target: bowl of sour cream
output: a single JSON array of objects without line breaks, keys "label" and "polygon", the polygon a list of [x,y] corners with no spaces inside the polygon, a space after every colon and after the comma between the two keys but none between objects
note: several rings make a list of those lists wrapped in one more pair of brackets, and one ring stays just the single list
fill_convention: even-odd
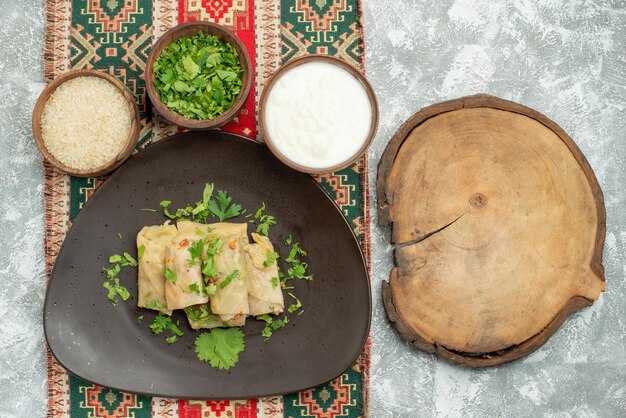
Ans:
[{"label": "bowl of sour cream", "polygon": [[299,171],[314,174],[329,173],[346,167],[353,163],[367,150],[375,135],[378,123],[378,108],[376,96],[369,82],[356,68],[336,58],[322,55],[310,55],[295,59],[280,68],[270,79],[261,97],[259,109],[259,119],[261,134],[271,152],[285,164]]}]

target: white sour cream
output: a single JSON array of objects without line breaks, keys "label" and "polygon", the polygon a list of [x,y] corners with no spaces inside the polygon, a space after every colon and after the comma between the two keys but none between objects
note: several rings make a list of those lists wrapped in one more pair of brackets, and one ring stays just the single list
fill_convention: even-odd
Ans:
[{"label": "white sour cream", "polygon": [[329,168],[347,161],[357,153],[366,140],[372,124],[372,111],[370,101],[364,86],[351,74],[340,66],[324,62],[308,62],[286,71],[275,83],[269,93],[265,108],[265,117],[266,127],[272,144],[288,159],[303,166],[314,169]]}]

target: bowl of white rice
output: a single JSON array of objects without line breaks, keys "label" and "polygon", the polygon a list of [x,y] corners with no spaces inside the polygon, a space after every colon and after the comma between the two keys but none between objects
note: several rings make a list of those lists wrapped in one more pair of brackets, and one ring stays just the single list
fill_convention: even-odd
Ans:
[{"label": "bowl of white rice", "polygon": [[140,126],[139,112],[133,96],[129,90],[116,78],[103,72],[92,70],[74,70],[59,76],[44,89],[37,102],[33,114],[32,125],[35,142],[46,160],[53,166],[62,171],[78,177],[94,177],[106,174],[116,169],[131,155],[138,141]]}]

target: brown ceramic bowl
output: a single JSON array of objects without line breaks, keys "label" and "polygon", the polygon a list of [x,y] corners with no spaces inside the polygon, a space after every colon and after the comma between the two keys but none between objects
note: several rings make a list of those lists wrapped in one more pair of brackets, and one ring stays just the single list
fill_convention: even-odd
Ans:
[{"label": "brown ceramic bowl", "polygon": [[[153,47],[147,61],[145,72],[146,87],[151,101],[156,111],[167,120],[179,126],[192,130],[206,130],[219,128],[234,119],[244,105],[251,89],[253,74],[250,58],[244,45],[234,32],[225,27],[211,22],[196,21],[181,24],[167,31],[157,42]],[[239,56],[243,71],[241,91],[231,108],[216,118],[203,120],[187,118],[170,110],[162,101],[154,86],[155,77],[153,71],[154,63],[169,44],[182,37],[189,37],[197,34],[201,32],[216,36],[223,42],[233,45]]]},{"label": "brown ceramic bowl", "polygon": [[[303,57],[297,58],[284,65],[273,74],[264,90],[260,100],[259,109],[259,127],[261,135],[268,147],[275,156],[288,166],[299,171],[311,174],[323,174],[333,172],[347,167],[355,162],[368,148],[371,144],[377,131],[378,121],[378,106],[376,96],[373,89],[367,79],[362,75],[360,71],[347,63],[337,58],[324,55],[309,55]],[[336,65],[346,70],[356,78],[362,85],[366,91],[371,105],[372,115],[372,119],[369,132],[362,146],[352,157],[345,161],[334,166],[322,168],[313,168],[301,165],[292,161],[279,151],[272,141],[267,129],[265,118],[265,107],[270,93],[277,80],[289,70],[298,66],[310,62],[325,62]]]},{"label": "brown ceramic bowl", "polygon": [[[117,78],[103,72],[94,70],[73,70],[59,76],[46,86],[40,95],[34,109],[32,119],[32,129],[34,138],[38,148],[46,160],[52,165],[58,169],[68,174],[78,177],[95,177],[107,174],[119,167],[132,153],[137,143],[140,130],[140,120],[138,108],[133,96],[126,86],[120,82]],[[41,116],[46,103],[53,92],[62,84],[77,77],[96,77],[104,79],[116,87],[122,94],[128,103],[132,118],[131,127],[126,143],[120,152],[111,161],[100,167],[92,169],[79,169],[67,166],[56,159],[47,149],[43,141],[41,130]]]}]

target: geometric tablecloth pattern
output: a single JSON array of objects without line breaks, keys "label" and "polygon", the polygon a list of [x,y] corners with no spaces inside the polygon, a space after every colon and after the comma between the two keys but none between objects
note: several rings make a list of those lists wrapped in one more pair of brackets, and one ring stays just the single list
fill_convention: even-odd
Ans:
[{"label": "geometric tablecloth pattern", "polygon": [[[212,21],[232,28],[247,47],[255,70],[255,78],[249,99],[237,119],[222,129],[256,139],[258,100],[268,79],[281,64],[299,56],[310,54],[324,54],[336,56],[364,71],[364,53],[362,20],[359,0],[56,0],[46,0],[46,32],[44,54],[44,74],[47,81],[71,69],[99,69],[117,77],[134,93],[143,120],[138,150],[179,130],[155,115],[149,105],[143,75],[148,54],[155,41],[170,28],[180,23],[197,20]],[[204,418],[355,417],[367,415],[370,341],[354,365],[341,376],[322,386],[290,395],[233,401],[201,401],[154,398],[99,387],[72,376],[58,364],[48,350],[48,417],[123,417]],[[46,272],[48,277],[71,221],[96,188],[103,182],[103,178],[76,178],[63,174],[44,162],[45,176],[44,192],[46,225],[45,238]],[[345,169],[315,178],[338,205],[354,230],[369,264],[369,217],[368,212],[367,157]]]}]

